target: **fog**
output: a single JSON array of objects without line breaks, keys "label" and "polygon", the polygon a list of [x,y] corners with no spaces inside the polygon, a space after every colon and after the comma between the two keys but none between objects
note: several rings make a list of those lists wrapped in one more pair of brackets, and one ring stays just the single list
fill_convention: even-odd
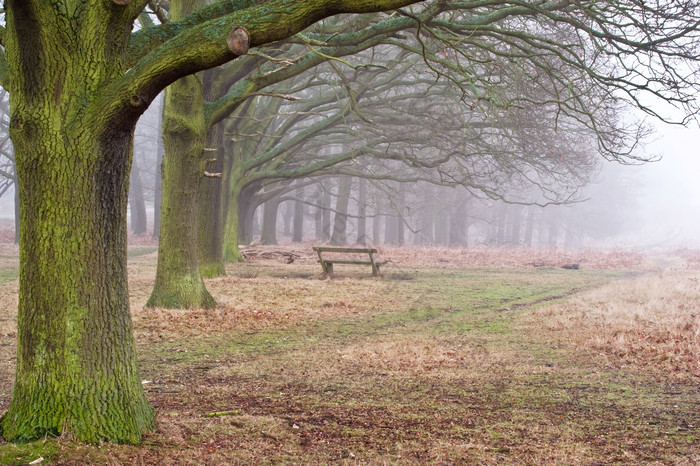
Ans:
[{"label": "fog", "polygon": [[657,139],[650,144],[652,151],[662,155],[662,159],[658,162],[647,164],[641,167],[630,167],[637,172],[642,194],[642,207],[640,211],[640,222],[642,226],[638,239],[640,243],[668,240],[668,244],[695,246],[700,245],[700,184],[697,179],[700,172],[700,130],[695,123],[692,127],[683,127],[657,124]]},{"label": "fog", "polygon": [[[563,211],[570,223],[574,217],[574,222],[585,227],[585,233],[581,239],[572,244],[556,241],[556,247],[614,247],[655,248],[700,247],[700,185],[697,181],[700,165],[698,150],[700,143],[700,130],[695,123],[688,127],[670,125],[655,123],[655,132],[642,148],[646,155],[659,155],[660,160],[639,165],[622,165],[616,162],[602,161],[600,174],[595,182],[584,189],[581,196],[584,200],[569,206],[551,206],[544,208],[541,212]],[[155,172],[155,145],[157,129],[153,122],[159,109],[151,109],[137,130],[135,158],[140,169],[145,192],[149,230],[153,224],[153,191]],[[487,220],[488,212],[497,208],[498,203],[482,198],[476,205],[470,200],[467,214],[472,220],[467,223],[469,231],[468,247],[483,244],[500,245],[479,237],[478,222]],[[14,192],[10,190],[0,198],[0,217],[7,228],[12,225],[14,213]],[[407,228],[415,235],[421,235],[419,220],[410,220],[406,215]],[[281,209],[277,229],[283,236],[285,209]],[[352,232],[354,221],[351,217],[348,235]],[[406,243],[425,244],[419,241],[408,239]],[[307,226],[305,234],[307,238],[313,233]],[[418,217],[416,207],[412,209],[414,219]],[[434,195],[440,203],[445,197]],[[605,222],[620,223],[608,227]],[[483,225],[480,231],[485,232],[488,227]],[[425,202],[423,208],[433,208]],[[437,231],[431,237],[437,240]],[[307,223],[312,223],[307,216]]]}]

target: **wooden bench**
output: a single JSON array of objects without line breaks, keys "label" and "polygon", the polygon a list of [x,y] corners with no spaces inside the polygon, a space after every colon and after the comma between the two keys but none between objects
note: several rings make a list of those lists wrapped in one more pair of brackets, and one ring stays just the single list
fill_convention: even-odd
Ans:
[{"label": "wooden bench", "polygon": [[[329,275],[333,273],[333,264],[346,264],[371,265],[372,269],[372,275],[376,277],[379,273],[379,269],[383,262],[377,262],[374,257],[378,250],[371,248],[356,248],[334,247],[313,247],[313,251],[317,252],[324,274]],[[359,254],[367,254],[370,260],[362,260],[342,258],[324,258],[323,253]]]}]

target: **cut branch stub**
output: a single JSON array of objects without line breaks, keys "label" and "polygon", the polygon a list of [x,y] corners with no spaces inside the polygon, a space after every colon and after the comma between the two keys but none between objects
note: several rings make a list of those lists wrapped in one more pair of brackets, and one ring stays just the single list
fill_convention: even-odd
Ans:
[{"label": "cut branch stub", "polygon": [[249,48],[250,42],[250,37],[248,31],[244,28],[239,26],[232,30],[229,35],[227,39],[227,44],[229,49],[235,54],[240,56],[246,54]]},{"label": "cut branch stub", "polygon": [[126,4],[130,3],[130,0],[112,0],[113,2],[114,3],[118,5],[128,5]]}]

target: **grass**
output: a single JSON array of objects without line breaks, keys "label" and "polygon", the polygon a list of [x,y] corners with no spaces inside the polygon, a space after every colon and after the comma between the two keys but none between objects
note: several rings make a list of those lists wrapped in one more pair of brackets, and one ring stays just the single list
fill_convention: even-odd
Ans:
[{"label": "grass", "polygon": [[[697,306],[699,291],[694,272],[687,270],[630,278],[630,269],[614,268],[627,256],[616,254],[613,267],[569,271],[554,267],[531,267],[525,255],[518,259],[501,258],[505,266],[494,268],[469,266],[462,255],[424,263],[410,262],[411,252],[401,252],[379,280],[370,278],[367,270],[347,268],[333,280],[323,280],[312,258],[286,265],[270,260],[230,266],[228,276],[206,281],[220,305],[213,311],[143,309],[155,274],[155,254],[131,255],[129,265],[133,316],[144,387],[157,412],[157,427],[140,446],[81,445],[62,438],[22,445],[0,444],[0,464],[25,464],[41,456],[46,464],[227,464],[273,463],[406,464],[426,463],[533,464],[696,464],[700,461],[697,358]],[[0,284],[0,412],[8,406],[14,362],[16,283]],[[650,353],[627,345],[642,330],[648,343],[662,349]],[[594,264],[611,263],[599,255]]]}]

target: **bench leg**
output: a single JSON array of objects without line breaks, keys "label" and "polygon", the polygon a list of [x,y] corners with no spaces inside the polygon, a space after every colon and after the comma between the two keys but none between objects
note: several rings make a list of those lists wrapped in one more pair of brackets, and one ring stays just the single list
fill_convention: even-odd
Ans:
[{"label": "bench leg", "polygon": [[329,275],[333,274],[333,263],[326,263],[326,274]]}]

